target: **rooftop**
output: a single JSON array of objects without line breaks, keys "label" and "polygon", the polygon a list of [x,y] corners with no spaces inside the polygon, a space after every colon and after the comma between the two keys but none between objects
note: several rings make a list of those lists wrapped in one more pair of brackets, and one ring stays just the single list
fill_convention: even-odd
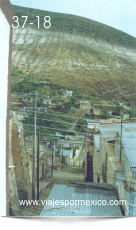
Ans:
[{"label": "rooftop", "polygon": [[56,132],[55,136],[60,137],[64,137],[64,136],[57,132]]},{"label": "rooftop", "polygon": [[122,135],[122,143],[126,154],[130,165],[130,167],[136,167],[136,133],[133,131],[129,132],[123,132]]},{"label": "rooftop", "polygon": [[[110,141],[115,140],[116,136],[116,133],[121,131],[121,124],[119,123],[112,123],[110,124],[103,124],[97,125],[97,126],[102,134],[106,141]],[[136,132],[136,122],[133,122],[129,123],[122,123],[122,132],[124,133],[128,131],[132,131]]]},{"label": "rooftop", "polygon": [[[112,186],[106,188],[102,186],[98,186],[95,183],[93,188],[93,184],[92,182],[92,186],[85,186],[84,184],[77,184],[77,186],[71,185],[73,186],[69,186],[60,184],[54,184],[46,204],[45,205],[40,215],[41,216],[122,216],[122,214],[119,205],[108,205],[110,200],[117,200],[116,194],[114,190],[110,187]],[[107,203],[107,205],[91,205],[93,200],[105,200]],[[86,185],[89,185],[89,183],[86,183]],[[50,201],[50,203],[47,202]],[[54,202],[57,201],[59,202]]]},{"label": "rooftop", "polygon": [[96,147],[97,151],[100,151],[100,136],[98,135],[94,135],[94,140]]}]

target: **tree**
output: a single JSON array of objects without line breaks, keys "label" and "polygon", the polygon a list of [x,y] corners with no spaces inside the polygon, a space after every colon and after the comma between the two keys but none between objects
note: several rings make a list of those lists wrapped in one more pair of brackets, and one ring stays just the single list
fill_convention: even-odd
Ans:
[{"label": "tree", "polygon": [[102,117],[103,119],[107,119],[109,116],[108,110],[103,107],[102,109],[103,111],[103,113]]},{"label": "tree", "polygon": [[39,98],[37,101],[37,107],[42,107],[43,105],[43,98]]},{"label": "tree", "polygon": [[132,108],[126,112],[128,112],[129,115],[130,113],[130,118],[135,117],[136,117],[136,109],[134,108]]},{"label": "tree", "polygon": [[121,113],[118,111],[114,110],[112,113],[112,115],[121,116]]},{"label": "tree", "polygon": [[56,105],[57,110],[61,110],[62,109],[62,105]]},{"label": "tree", "polygon": [[76,98],[75,97],[71,97],[70,100],[70,104],[73,105],[75,104],[76,100]]}]

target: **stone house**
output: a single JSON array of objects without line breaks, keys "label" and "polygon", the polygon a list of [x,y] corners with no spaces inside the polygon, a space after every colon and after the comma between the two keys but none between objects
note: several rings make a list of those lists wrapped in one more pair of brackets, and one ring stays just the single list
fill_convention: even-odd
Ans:
[{"label": "stone house", "polygon": [[11,104],[17,105],[22,104],[23,100],[23,98],[22,97],[12,96],[11,94]]},{"label": "stone house", "polygon": [[92,106],[93,112],[94,115],[98,116],[102,115],[103,110],[102,112],[102,106],[97,104],[93,104]]},{"label": "stone house", "polygon": [[124,114],[123,116],[123,120],[129,119],[130,115],[128,114]]},{"label": "stone house", "polygon": [[80,109],[85,110],[87,111],[91,109],[91,105],[90,105],[89,101],[86,101],[80,100]]}]

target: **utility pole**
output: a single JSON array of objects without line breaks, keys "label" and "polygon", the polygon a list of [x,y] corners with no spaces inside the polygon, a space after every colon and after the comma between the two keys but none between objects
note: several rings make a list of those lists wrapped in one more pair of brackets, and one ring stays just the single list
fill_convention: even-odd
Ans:
[{"label": "utility pole", "polygon": [[34,95],[34,128],[33,143],[33,168],[32,183],[32,199],[35,200],[35,191],[36,183],[35,185],[36,179],[36,169],[35,165],[36,161],[36,95]]},{"label": "utility pole", "polygon": [[35,200],[35,196],[36,184],[36,110],[38,110],[38,111],[42,109],[43,111],[44,109],[46,113],[47,111],[47,107],[36,107],[36,99],[38,96],[42,96],[43,95],[33,94],[25,94],[25,97],[30,96],[34,96],[34,107],[24,107],[24,112],[26,108],[27,109],[34,109],[34,127],[33,142],[33,164],[32,179],[32,199]]},{"label": "utility pole", "polygon": [[121,115],[121,131],[120,144],[120,163],[121,161],[121,156],[122,144],[122,116],[124,115]]},{"label": "utility pole", "polygon": [[54,147],[52,147],[52,162],[51,173],[51,177],[53,177],[53,157]]},{"label": "utility pole", "polygon": [[53,154],[55,158],[55,139],[53,137]]},{"label": "utility pole", "polygon": [[79,154],[79,170],[80,168],[80,152]]},{"label": "utility pole", "polygon": [[63,146],[62,148],[62,169],[63,167]]},{"label": "utility pole", "polygon": [[37,153],[37,200],[39,200],[39,148],[40,134],[40,130],[38,130],[38,140]]}]

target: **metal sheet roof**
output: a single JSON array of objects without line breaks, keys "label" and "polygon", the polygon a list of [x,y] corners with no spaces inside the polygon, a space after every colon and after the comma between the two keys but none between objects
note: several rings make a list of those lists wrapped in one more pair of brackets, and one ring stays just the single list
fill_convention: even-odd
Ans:
[{"label": "metal sheet roof", "polygon": [[100,151],[100,136],[98,135],[94,135],[94,139],[96,146],[97,151]]},{"label": "metal sheet roof", "polygon": [[55,136],[61,137],[65,137],[64,136],[57,132],[56,132]]},{"label": "metal sheet roof", "polygon": [[136,167],[136,133],[132,132],[123,132],[122,135],[122,144],[124,148],[126,154],[130,165],[130,167]]},{"label": "metal sheet roof", "polygon": [[[116,195],[114,190],[109,189],[109,190],[102,188],[95,189],[91,188],[68,187],[67,185],[61,185],[55,184],[52,189],[46,204],[45,205],[40,215],[41,216],[122,216],[122,214],[119,206],[117,205],[109,205],[109,201],[112,200],[117,200]],[[107,203],[107,205],[90,205],[92,200],[105,200]],[[86,201],[90,201],[90,204],[87,205]],[[59,203],[55,204],[55,203],[58,199]],[[67,205],[64,203],[67,202]]]},{"label": "metal sheet roof", "polygon": [[[113,123],[111,124],[103,124],[97,125],[99,129],[106,141],[114,140],[116,136],[116,133],[121,131],[121,124],[119,123]],[[123,133],[129,131],[127,130],[134,132],[136,132],[136,122],[131,122],[133,123],[122,123],[122,129]]]}]

